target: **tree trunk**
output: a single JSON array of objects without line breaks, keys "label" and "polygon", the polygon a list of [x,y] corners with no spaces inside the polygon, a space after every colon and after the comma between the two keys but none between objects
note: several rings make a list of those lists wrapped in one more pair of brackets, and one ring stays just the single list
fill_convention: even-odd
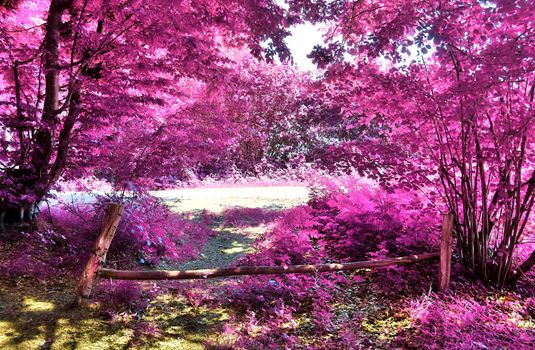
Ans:
[{"label": "tree trunk", "polygon": [[[60,49],[60,32],[63,14],[72,4],[73,0],[51,0],[45,28],[45,35],[43,41],[43,69],[45,80],[44,102],[40,125],[28,143],[28,155],[27,162],[23,159],[21,164],[11,169],[7,169],[4,175],[12,181],[11,187],[12,191],[11,196],[21,198],[14,202],[13,197],[0,198],[0,229],[4,229],[4,225],[11,223],[29,222],[33,219],[36,207],[60,176],[65,167],[72,129],[80,111],[80,95],[77,85],[71,86],[66,103],[70,107],[60,134],[54,164],[50,164],[54,154],[54,146],[56,142],[56,131],[60,122],[59,115],[60,85],[59,87],[60,73],[59,53]],[[27,199],[23,199],[26,194]]]},{"label": "tree trunk", "polygon": [[443,219],[441,235],[440,252],[439,276],[438,281],[438,285],[439,291],[444,291],[448,289],[450,283],[451,267],[452,249],[453,243],[452,234],[454,219],[454,215],[450,213],[445,215]]},{"label": "tree trunk", "polygon": [[47,173],[48,164],[51,156],[53,139],[55,129],[57,122],[57,112],[59,100],[59,75],[60,71],[59,62],[59,43],[61,20],[62,15],[65,8],[63,0],[52,0],[49,9],[46,25],[46,32],[43,44],[44,52],[45,92],[42,118],[42,125],[34,135],[35,143],[31,157],[31,161],[38,177],[40,178]]},{"label": "tree trunk", "polygon": [[535,249],[530,255],[527,260],[522,263],[518,268],[514,270],[511,277],[511,282],[515,282],[523,276],[532,268],[535,266]]}]

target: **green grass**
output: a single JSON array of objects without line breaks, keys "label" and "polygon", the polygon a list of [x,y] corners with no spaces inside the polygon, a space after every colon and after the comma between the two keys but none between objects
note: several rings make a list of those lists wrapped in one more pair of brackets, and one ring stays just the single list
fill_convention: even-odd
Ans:
[{"label": "green grass", "polygon": [[[206,341],[211,340],[216,343],[218,336],[217,327],[229,317],[226,310],[192,306],[184,296],[169,294],[164,294],[151,301],[146,309],[140,313],[126,312],[118,313],[119,317],[112,321],[99,312],[98,304],[94,304],[82,309],[70,309],[74,288],[72,281],[55,281],[55,284],[36,283],[27,279],[19,279],[13,282],[0,282],[2,293],[0,297],[1,308],[0,313],[0,349],[6,350],[17,349],[81,349],[85,350],[120,349],[203,349]],[[149,331],[151,328],[159,330],[154,333]]]},{"label": "green grass", "polygon": [[95,309],[69,309],[73,298],[74,285],[73,281],[60,280],[41,282],[25,279],[19,279],[15,281],[0,281],[1,296],[0,301],[2,308],[0,312],[0,349],[118,349],[125,348],[132,337],[132,330],[126,327],[113,327],[105,320],[99,317]]}]

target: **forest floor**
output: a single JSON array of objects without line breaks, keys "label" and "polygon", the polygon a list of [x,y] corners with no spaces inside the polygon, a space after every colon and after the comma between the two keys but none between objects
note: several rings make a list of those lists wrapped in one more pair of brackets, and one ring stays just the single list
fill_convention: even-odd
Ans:
[{"label": "forest floor", "polygon": [[[126,311],[111,316],[94,304],[84,310],[70,308],[77,278],[67,271],[62,274],[35,279],[22,277],[14,279],[0,278],[0,349],[6,350],[47,349],[172,349],[204,349],[207,340],[220,337],[212,329],[229,317],[229,313],[222,309],[211,310],[193,306],[187,298],[173,293],[159,293],[142,315]],[[211,215],[210,229],[217,233],[209,239],[196,259],[177,264],[161,264],[159,268],[195,269],[227,266],[249,252],[251,244],[283,210],[306,203],[308,196],[307,188],[302,186],[267,186],[263,187],[219,187],[199,189],[184,189],[156,192],[175,212],[179,212],[194,220],[207,213]],[[19,248],[19,240],[0,240],[0,261],[7,265]],[[139,336],[147,331],[138,327],[150,327],[156,323],[166,332],[152,340]],[[233,207],[240,222],[236,225],[224,224],[222,212]],[[264,220],[246,222],[242,214],[255,213],[262,210]],[[158,290],[158,283],[142,283],[145,289]],[[44,251],[43,256],[30,258],[44,261],[49,253]]]},{"label": "forest floor", "polygon": [[[52,269],[54,261],[60,265],[62,257],[43,237],[29,233],[31,229],[23,227],[0,241],[0,350],[93,349],[182,349],[186,350],[207,349],[229,350],[234,348],[236,337],[225,332],[225,326],[243,330],[246,317],[262,312],[261,307],[254,308],[258,300],[270,310],[275,297],[263,284],[278,284],[275,280],[265,279],[251,287],[252,298],[241,303],[228,299],[225,288],[233,291],[248,285],[239,277],[190,282],[184,281],[129,282],[100,280],[94,292],[93,302],[86,308],[70,308],[80,272],[73,269]],[[390,272],[396,277],[395,271],[364,271],[346,275],[350,281],[341,288],[330,288],[333,326],[321,335],[317,335],[313,307],[304,302],[302,310],[284,324],[271,324],[272,330],[287,332],[305,344],[297,349],[495,349],[532,349],[535,345],[535,291],[533,278],[514,290],[494,290],[459,273],[454,275],[451,289],[446,293],[434,293],[431,288],[436,278],[435,264],[426,264],[405,269],[401,284],[393,286]],[[268,186],[263,187],[248,187],[184,189],[156,193],[174,210],[184,217],[205,224],[213,234],[207,239],[196,259],[179,263],[161,263],[157,268],[188,269],[225,267],[252,253],[253,245],[287,209],[307,203],[308,189],[298,186]],[[338,329],[347,322],[350,332],[339,346],[333,346]],[[262,324],[253,323],[247,336],[256,337]],[[25,276],[24,271],[34,268],[32,276]],[[245,348],[266,349],[265,344]],[[273,349],[294,348],[274,345]],[[8,276],[16,271],[16,277]]]}]

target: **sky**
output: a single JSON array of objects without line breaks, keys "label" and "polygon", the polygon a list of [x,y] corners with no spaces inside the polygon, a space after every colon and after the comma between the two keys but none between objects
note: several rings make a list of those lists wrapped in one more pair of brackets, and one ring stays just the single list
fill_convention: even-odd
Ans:
[{"label": "sky", "polygon": [[292,54],[295,65],[304,71],[309,71],[316,72],[317,69],[310,59],[306,57],[312,50],[314,46],[322,43],[322,34],[319,26],[308,23],[300,24],[291,29],[292,35],[286,38],[286,42]]},{"label": "sky", "polygon": [[[317,68],[307,56],[312,50],[315,45],[323,44],[322,35],[322,29],[321,25],[316,25],[306,22],[303,24],[299,24],[290,29],[291,35],[285,40],[292,54],[296,66],[303,71],[309,71],[315,74],[320,73]],[[402,54],[406,61],[396,65],[398,66],[410,64],[410,62],[414,60],[419,61],[423,58],[428,59],[436,52],[436,48],[431,43],[432,47],[424,55],[421,51],[421,49],[414,44],[408,47],[408,53]],[[382,57],[379,57],[379,62],[385,70],[390,68],[391,66],[390,62]],[[348,59],[349,55],[347,55],[346,59]]]}]

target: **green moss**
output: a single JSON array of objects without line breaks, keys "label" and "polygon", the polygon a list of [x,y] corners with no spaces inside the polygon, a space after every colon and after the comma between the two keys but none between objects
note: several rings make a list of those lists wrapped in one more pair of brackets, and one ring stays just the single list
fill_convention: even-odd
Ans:
[{"label": "green moss", "polygon": [[408,315],[401,315],[399,314],[391,315],[387,313],[382,315],[378,315],[374,318],[369,317],[362,320],[361,329],[381,341],[388,341],[393,339],[401,331],[411,329],[411,321]]},{"label": "green moss", "polygon": [[[72,309],[68,307],[73,298],[74,282],[69,280],[53,286],[44,284],[34,283],[28,280],[19,280],[16,284],[0,281],[0,288],[3,292],[0,297],[0,349],[5,350],[58,349],[104,350],[109,349],[203,349],[207,340],[216,343],[218,339],[218,327],[229,318],[228,310],[219,308],[195,307],[189,304],[186,298],[170,294],[161,295],[155,299],[143,313],[122,315],[113,322],[101,314],[96,304],[84,309]],[[144,330],[144,325],[152,325],[152,330]]]}]

